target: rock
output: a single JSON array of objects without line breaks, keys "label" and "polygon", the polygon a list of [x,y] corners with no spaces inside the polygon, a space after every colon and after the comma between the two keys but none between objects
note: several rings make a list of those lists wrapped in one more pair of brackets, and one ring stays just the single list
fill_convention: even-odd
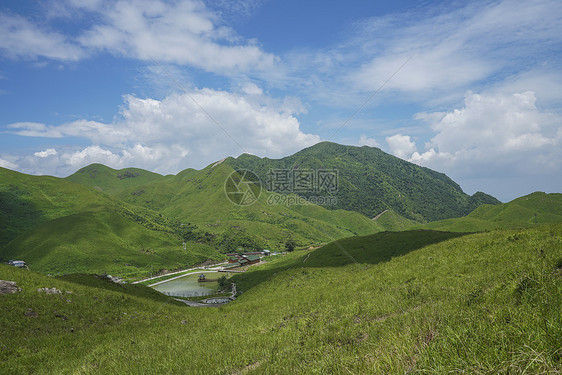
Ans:
[{"label": "rock", "polygon": [[25,316],[32,317],[37,317],[38,315],[38,313],[33,310],[34,309],[28,308],[26,312],[24,314]]},{"label": "rock", "polygon": [[53,287],[54,288],[50,288],[44,287],[45,288],[41,288],[37,289],[37,292],[41,293],[50,294],[60,294],[63,292],[59,290]]},{"label": "rock", "polygon": [[68,320],[68,317],[62,314],[56,313],[53,315],[58,318],[61,318],[63,320]]},{"label": "rock", "polygon": [[21,288],[17,287],[17,285],[15,281],[10,281],[0,280],[0,295],[9,294],[13,294],[21,291]]}]

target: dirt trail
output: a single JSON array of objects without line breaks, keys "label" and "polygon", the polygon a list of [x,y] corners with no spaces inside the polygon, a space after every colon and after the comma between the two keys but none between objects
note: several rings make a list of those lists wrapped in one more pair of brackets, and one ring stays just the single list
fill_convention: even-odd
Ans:
[{"label": "dirt trail", "polygon": [[373,218],[371,219],[374,221],[378,220],[383,214],[391,210],[386,209],[388,210],[385,210],[379,214],[377,215]]}]

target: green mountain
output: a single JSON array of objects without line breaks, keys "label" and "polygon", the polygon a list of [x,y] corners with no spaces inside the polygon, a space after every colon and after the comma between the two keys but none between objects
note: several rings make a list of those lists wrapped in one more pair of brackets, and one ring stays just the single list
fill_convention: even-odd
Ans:
[{"label": "green mountain", "polygon": [[519,228],[533,226],[539,224],[562,222],[562,194],[558,193],[547,194],[543,192],[537,192],[518,198],[508,203],[491,206],[492,205],[482,205],[465,217],[432,222],[416,227],[420,228],[451,231],[462,232],[472,232],[499,229]]},{"label": "green mountain", "polygon": [[256,203],[248,206],[235,205],[228,199],[224,189],[229,176],[239,176],[228,164],[219,164],[200,170],[186,170],[175,176],[162,176],[138,169],[116,170],[97,164],[82,169],[67,179],[44,176],[31,176],[4,169],[0,169],[0,217],[2,239],[0,243],[0,259],[23,259],[35,270],[47,273],[96,272],[135,278],[164,269],[174,269],[191,265],[210,259],[223,259],[226,252],[264,249],[283,250],[287,241],[291,240],[301,247],[316,246],[339,238],[407,227],[411,222],[391,212],[386,213],[375,221],[355,212],[328,209],[306,202],[296,205],[271,204],[271,194],[263,190]]},{"label": "green mountain", "polygon": [[[386,214],[378,220],[372,220],[356,212],[341,210],[329,210],[324,207],[304,201],[295,203],[274,201],[275,196],[263,189],[259,189],[260,195],[253,204],[244,206],[233,204],[225,192],[225,182],[232,176],[240,177],[237,173],[227,162],[213,164],[199,171],[191,169],[182,171],[177,176],[163,176],[156,178],[145,184],[141,183],[128,186],[123,184],[114,176],[121,171],[110,171],[113,175],[111,189],[113,197],[136,206],[141,206],[187,224],[196,226],[199,239],[206,233],[207,238],[213,237],[215,245],[222,241],[229,244],[231,252],[240,246],[247,249],[256,248],[269,248],[273,250],[282,250],[286,241],[291,238],[300,246],[315,246],[338,238],[372,233],[385,230],[398,230],[413,224],[410,220],[405,219],[392,212]],[[105,175],[99,184],[96,177],[82,180],[90,186],[110,186]],[[99,170],[100,166],[94,165],[79,170],[80,175],[90,175],[90,169]],[[77,180],[75,174],[68,179]]]},{"label": "green mountain", "polygon": [[128,204],[89,187],[58,178],[46,176],[31,176],[0,168],[0,259],[6,260],[15,258],[25,260],[32,269],[47,273],[66,272],[106,272],[129,277],[137,277],[166,268],[176,268],[220,257],[212,247],[192,241],[183,249],[179,224],[150,210]]},{"label": "green mountain", "polygon": [[93,187],[99,190],[112,194],[138,185],[145,184],[163,177],[161,175],[138,168],[129,168],[116,170],[101,164],[92,164],[79,170],[72,175],[66,178],[67,180],[84,185]]},{"label": "green mountain", "polygon": [[[109,285],[106,280],[84,276],[55,278],[0,264],[0,279],[14,281],[21,291],[0,296],[0,374],[50,373],[63,374],[226,374],[288,374],[311,373],[341,374],[468,373],[480,374],[501,373],[556,374],[562,371],[560,352],[562,345],[562,224],[553,224],[520,230],[503,230],[466,235],[419,231],[348,238],[312,251],[297,251],[285,256],[275,256],[266,264],[236,277],[241,286],[265,271],[268,275],[244,290],[237,300],[221,307],[200,309],[176,305],[142,287],[130,288]],[[38,292],[39,288],[56,288],[61,294]],[[352,256],[357,262],[351,261],[342,251]]]},{"label": "green mountain", "polygon": [[[244,154],[235,159],[230,158],[225,161],[236,169],[247,169],[256,173],[264,184],[272,190],[286,187],[279,184],[279,179],[287,177],[271,173],[272,169],[290,171],[288,179],[306,176],[309,171],[337,171],[338,181],[336,192],[322,191],[294,191],[309,199],[317,195],[330,195],[337,198],[337,204],[325,206],[334,209],[344,209],[359,212],[369,217],[374,217],[384,211],[389,209],[406,218],[418,221],[430,221],[463,216],[472,211],[482,204],[499,204],[498,200],[486,194],[479,192],[471,196],[464,193],[459,185],[443,174],[408,162],[388,154],[376,148],[366,146],[360,147],[346,146],[328,142],[322,142],[282,159],[270,159]],[[316,176],[318,183],[322,184],[321,177]]]}]

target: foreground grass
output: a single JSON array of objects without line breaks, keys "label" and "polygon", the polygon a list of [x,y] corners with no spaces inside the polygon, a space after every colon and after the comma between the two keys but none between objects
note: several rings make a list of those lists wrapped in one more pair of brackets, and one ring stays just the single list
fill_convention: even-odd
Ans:
[{"label": "foreground grass", "polygon": [[[419,246],[393,257],[385,255],[375,262],[375,255],[392,247],[392,242],[373,241],[370,248],[364,238],[359,246],[347,241],[344,248],[351,254],[370,252],[369,261],[333,266],[330,245],[316,251],[303,263],[306,253],[294,254],[266,265],[278,269],[258,283],[253,282],[236,301],[218,308],[196,309],[157,302],[146,298],[71,283],[8,267],[0,267],[0,279],[15,280],[24,290],[17,294],[0,296],[0,373],[136,374],[325,373],[335,374],[360,373],[560,373],[562,340],[562,225],[552,225],[532,229],[472,234]],[[73,294],[46,295],[36,292],[37,287],[54,287]],[[327,266],[321,266],[322,251],[326,251]],[[422,243],[428,233],[418,232]],[[249,272],[241,276],[256,277]],[[315,263],[306,264],[317,256]]]}]

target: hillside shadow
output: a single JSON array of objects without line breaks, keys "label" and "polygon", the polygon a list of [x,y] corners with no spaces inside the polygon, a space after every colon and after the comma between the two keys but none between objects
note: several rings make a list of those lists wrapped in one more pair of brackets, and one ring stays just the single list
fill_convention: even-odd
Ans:
[{"label": "hillside shadow", "polygon": [[9,191],[0,191],[0,246],[4,245],[19,235],[31,229],[44,222],[42,213],[35,204],[25,199],[22,199],[19,195]]},{"label": "hillside shadow", "polygon": [[303,266],[310,267],[340,267],[352,263],[375,264],[391,260],[394,257],[402,256],[408,253],[422,248],[426,246],[468,234],[469,233],[448,232],[428,230],[420,230],[422,229],[398,232],[382,232],[372,235],[340,239],[329,244],[311,253],[309,257],[303,264]]},{"label": "hillside shadow", "polygon": [[390,261],[392,258],[402,256],[426,246],[466,235],[471,233],[446,232],[427,230],[412,230],[400,232],[382,232],[371,235],[345,238],[333,242],[310,253],[297,258],[290,262],[282,262],[278,265],[264,270],[257,270],[234,276],[232,280],[237,283],[239,290],[247,290],[267,280],[277,273],[293,268],[342,267],[352,263],[363,264],[375,264]]}]

